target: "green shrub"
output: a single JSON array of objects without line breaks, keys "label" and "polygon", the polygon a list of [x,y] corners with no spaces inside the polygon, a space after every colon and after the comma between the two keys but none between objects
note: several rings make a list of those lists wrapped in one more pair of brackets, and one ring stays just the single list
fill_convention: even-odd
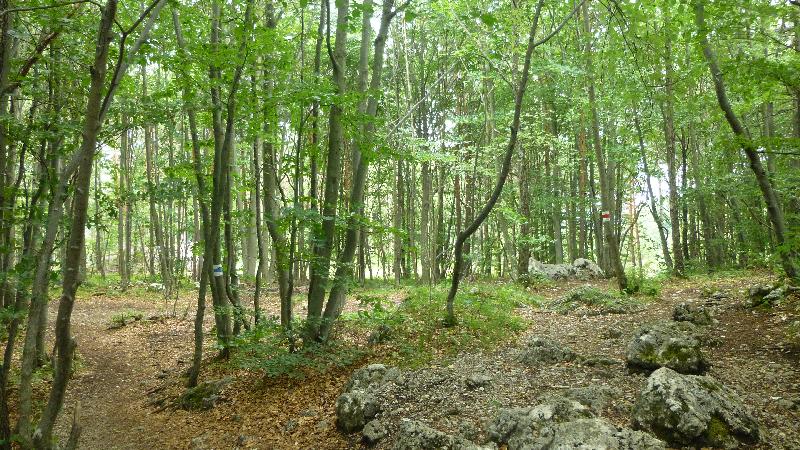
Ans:
[{"label": "green shrub", "polygon": [[396,364],[413,367],[418,367],[434,358],[449,357],[465,350],[492,349],[515,338],[527,325],[526,321],[515,313],[515,308],[528,305],[538,305],[540,301],[513,283],[477,283],[462,285],[454,304],[459,324],[453,327],[444,326],[445,303],[449,284],[410,288],[406,299],[394,312],[392,339],[387,343],[390,356]]},{"label": "green shrub", "polygon": [[524,287],[529,288],[534,288],[549,287],[554,285],[554,282],[543,274],[538,272],[532,274],[530,273],[521,275],[517,278],[517,282]]},{"label": "green shrub", "polygon": [[648,277],[640,271],[635,271],[628,275],[628,285],[626,291],[629,294],[639,294],[651,297],[655,297],[659,295],[661,290],[661,283],[664,278],[662,276]]},{"label": "green shrub", "polygon": [[[237,337],[234,344],[237,349],[231,362],[236,366],[250,370],[262,370],[266,378],[279,378],[284,376],[297,379],[305,377],[310,372],[324,372],[332,368],[345,367],[355,364],[366,355],[367,351],[352,344],[340,341],[332,341],[325,344],[302,345],[293,352],[289,350],[289,341],[280,324],[275,321],[263,321],[257,326]],[[302,322],[295,323],[295,329],[302,328]]]}]

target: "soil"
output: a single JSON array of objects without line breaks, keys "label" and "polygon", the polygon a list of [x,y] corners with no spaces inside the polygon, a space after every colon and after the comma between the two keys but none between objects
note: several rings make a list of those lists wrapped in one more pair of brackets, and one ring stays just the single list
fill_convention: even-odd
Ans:
[{"label": "soil", "polygon": [[[73,316],[73,330],[78,346],[78,361],[57,430],[60,437],[67,434],[74,409],[80,403],[81,449],[108,449],[360,448],[360,434],[344,435],[335,428],[334,402],[354,369],[368,363],[382,362],[381,355],[372,353],[351,367],[309,374],[302,379],[267,379],[260,372],[236,369],[207,357],[201,379],[208,380],[232,377],[215,408],[203,411],[186,411],[170,407],[184,389],[182,377],[191,361],[193,324],[192,295],[165,304],[158,293],[137,296],[116,292],[98,292],[78,298]],[[705,349],[712,366],[708,373],[736,391],[762,424],[762,443],[753,448],[800,448],[800,411],[786,399],[800,399],[800,351],[784,344],[788,324],[798,320],[797,308],[781,307],[769,310],[743,308],[745,289],[754,283],[771,280],[768,274],[749,274],[745,276],[696,280],[673,280],[665,284],[658,298],[650,301],[645,309],[627,314],[590,315],[562,314],[539,308],[522,307],[517,312],[530,320],[531,326],[518,340],[540,335],[563,343],[582,356],[603,355],[614,363],[589,367],[572,362],[532,368],[516,362],[517,343],[484,354],[464,349],[460,356],[403,373],[408,382],[405,391],[392,394],[382,417],[391,434],[377,447],[390,448],[393,432],[404,418],[418,420],[448,433],[468,435],[480,443],[485,436],[485,423],[502,407],[534,405],[537,398],[560,389],[598,384],[611,386],[621,393],[603,415],[619,425],[629,425],[632,402],[645,383],[646,375],[628,371],[624,364],[624,349],[639,324],[670,317],[673,307],[684,300],[703,304],[703,290],[725,291],[729,296],[714,307],[717,323],[710,326],[715,344]],[[611,288],[605,282],[563,283],[536,291],[545,298],[554,298],[581,284]],[[117,329],[109,329],[114,315],[129,310],[142,311],[144,318]],[[464,380],[471,374],[487,374],[492,380],[483,388],[468,388]],[[209,313],[205,323],[209,337],[213,320]],[[209,356],[215,353],[210,338],[205,344]],[[616,338],[606,338],[611,328],[622,333]],[[276,299],[268,300],[269,308],[277,308]]]}]

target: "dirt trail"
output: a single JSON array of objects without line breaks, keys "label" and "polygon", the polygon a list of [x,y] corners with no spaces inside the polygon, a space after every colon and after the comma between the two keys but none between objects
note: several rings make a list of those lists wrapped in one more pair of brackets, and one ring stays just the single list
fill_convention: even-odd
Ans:
[{"label": "dirt trail", "polygon": [[[66,409],[59,424],[60,431],[65,433],[75,405],[79,399],[81,406],[80,416],[83,427],[80,447],[90,449],[126,449],[159,448],[161,443],[156,432],[164,431],[166,423],[162,420],[155,420],[147,410],[148,392],[158,384],[162,368],[169,369],[175,367],[177,361],[174,356],[189,351],[191,323],[176,320],[150,321],[148,317],[161,316],[165,309],[156,299],[117,297],[104,295],[81,298],[76,302],[72,324],[78,347],[77,371],[70,383],[65,403]],[[118,329],[109,329],[114,315],[133,310],[144,313],[143,320]]]}]

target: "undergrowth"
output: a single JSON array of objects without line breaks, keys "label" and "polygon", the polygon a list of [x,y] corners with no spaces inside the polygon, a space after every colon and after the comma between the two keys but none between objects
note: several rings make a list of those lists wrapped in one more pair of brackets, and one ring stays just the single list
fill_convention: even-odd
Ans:
[{"label": "undergrowth", "polygon": [[589,286],[582,286],[571,290],[565,295],[551,301],[547,306],[548,309],[564,314],[581,309],[586,313],[593,314],[602,314],[625,313],[636,311],[643,307],[643,299],[604,290]]},{"label": "undergrowth", "polygon": [[144,313],[134,310],[125,310],[121,312],[116,314],[111,317],[111,321],[110,328],[120,328],[125,326],[129,323],[142,320],[144,316]]},{"label": "undergrowth", "polygon": [[540,300],[511,283],[476,283],[464,285],[455,299],[455,308],[459,323],[454,327],[444,327],[444,308],[449,285],[415,286],[405,288],[405,299],[399,304],[387,301],[385,297],[375,295],[374,291],[356,294],[363,309],[344,318],[344,326],[365,330],[372,330],[371,342],[381,345],[380,351],[386,354],[392,363],[408,367],[418,367],[436,358],[446,358],[454,356],[460,352],[493,348],[514,339],[526,326],[526,321],[514,313],[515,308],[528,305],[538,305]]},{"label": "undergrowth", "polygon": [[[314,372],[324,372],[333,368],[347,367],[357,362],[367,354],[368,350],[364,349],[345,341],[335,340],[325,344],[301,345],[294,351],[290,351],[289,340],[281,328],[280,324],[273,320],[267,320],[238,336],[234,343],[236,350],[233,354],[232,364],[245,369],[262,371],[267,378],[287,377],[300,379]],[[298,322],[295,329],[302,327],[302,323]]]}]

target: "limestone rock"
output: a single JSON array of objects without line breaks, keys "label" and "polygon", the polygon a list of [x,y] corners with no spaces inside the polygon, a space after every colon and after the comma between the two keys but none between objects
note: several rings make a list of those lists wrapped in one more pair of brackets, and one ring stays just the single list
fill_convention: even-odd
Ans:
[{"label": "limestone rock", "polygon": [[594,262],[584,258],[578,258],[572,264],[576,272],[576,276],[580,279],[584,279],[603,278],[605,275],[602,269]]},{"label": "limestone rock", "polygon": [[401,425],[398,437],[393,447],[394,450],[480,450],[481,447],[463,438],[447,434],[415,421],[404,421]]},{"label": "limestone rock", "polygon": [[661,368],[649,376],[646,386],[635,403],[633,414],[633,423],[636,428],[652,432],[672,446],[711,447],[734,448],[741,444],[753,444],[759,441],[759,426],[756,420],[745,407],[736,393],[709,376],[682,375],[668,368]]},{"label": "limestone rock", "polygon": [[695,305],[685,302],[676,306],[673,311],[673,321],[690,322],[699,325],[708,325],[713,323],[713,319],[708,309],[702,305]]},{"label": "limestone rock", "polygon": [[484,387],[490,384],[493,379],[489,376],[482,374],[472,374],[466,379],[465,383],[468,389],[475,389],[479,388]]},{"label": "limestone rock", "polygon": [[528,365],[551,364],[562,362],[566,362],[575,360],[577,356],[570,348],[550,339],[538,337],[534,337],[525,343],[520,356],[520,361]]},{"label": "limestone rock", "polygon": [[371,364],[355,371],[345,387],[345,392],[350,392],[356,390],[370,390],[381,386],[386,383],[398,380],[401,376],[400,371],[396,368],[388,368],[382,364]]},{"label": "limestone rock", "polygon": [[663,367],[668,367],[682,373],[690,373],[695,374],[702,373],[708,368],[709,364],[701,350],[701,342],[695,335],[696,329],[691,323],[681,322],[658,322],[644,325],[637,331],[628,346],[626,353],[626,360],[629,366],[636,369],[653,370]]},{"label": "limestone rock", "polygon": [[380,412],[380,407],[374,396],[370,393],[358,390],[350,392],[346,392],[338,397],[336,403],[337,424],[342,431],[346,433],[352,433],[360,430]]},{"label": "limestone rock", "polygon": [[220,393],[224,387],[234,380],[229,377],[222,379],[204,382],[192,388],[187,389],[178,399],[177,403],[180,408],[185,410],[210,409],[215,406],[220,397]]},{"label": "limestone rock", "polygon": [[500,445],[506,444],[509,450],[526,449],[533,445],[540,432],[545,426],[556,423],[565,422],[582,418],[591,418],[595,416],[590,408],[574,400],[559,396],[553,396],[537,406],[525,408],[509,408],[501,409],[496,417],[491,421],[487,430],[490,440]]},{"label": "limestone rock", "polygon": [[359,431],[381,411],[381,406],[377,392],[386,383],[402,381],[402,373],[397,368],[388,368],[382,364],[372,364],[355,371],[348,382],[343,393],[337,399],[336,403],[337,425],[343,432],[348,433]]},{"label": "limestone rock", "polygon": [[667,448],[663,442],[646,433],[625,428],[618,428],[604,419],[582,419],[551,425],[544,428],[537,439],[530,448],[537,449],[586,449],[599,450],[603,449],[614,450],[659,450]]}]

